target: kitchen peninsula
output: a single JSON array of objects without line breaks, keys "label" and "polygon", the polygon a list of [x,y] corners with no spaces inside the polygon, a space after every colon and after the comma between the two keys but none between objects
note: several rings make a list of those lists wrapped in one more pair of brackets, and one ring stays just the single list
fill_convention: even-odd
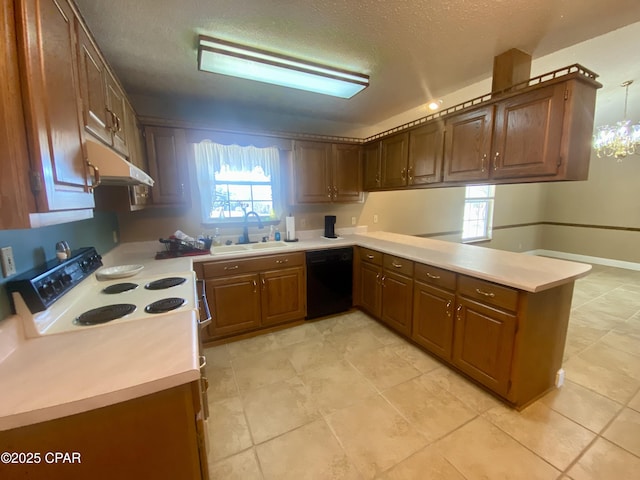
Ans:
[{"label": "kitchen peninsula", "polygon": [[[508,404],[520,409],[552,388],[561,365],[574,281],[590,272],[590,265],[385,232],[348,234],[337,240],[303,237],[303,239],[271,250],[269,244],[253,251],[215,253],[173,260],[154,260],[155,251],[162,246],[156,242],[124,243],[105,256],[105,266],[136,262],[155,274],[173,267],[183,270],[187,265],[198,272],[204,265],[221,261],[260,259],[285,253],[350,246],[355,248],[354,283],[354,304],[502,398]],[[131,401],[138,402],[151,393],[172,392],[197,399],[199,395],[175,390],[197,385],[199,376],[196,322],[193,316],[176,321],[169,315],[161,320],[128,322],[77,332],[24,339],[17,316],[4,323],[3,342],[0,346],[0,383],[4,386],[15,385],[0,400],[0,439],[8,432],[37,427],[51,421],[64,421]],[[45,399],[36,393],[44,381],[48,393]],[[145,353],[134,345],[157,345]],[[408,325],[403,325],[402,314],[407,315]],[[406,282],[402,288],[398,279]]]}]

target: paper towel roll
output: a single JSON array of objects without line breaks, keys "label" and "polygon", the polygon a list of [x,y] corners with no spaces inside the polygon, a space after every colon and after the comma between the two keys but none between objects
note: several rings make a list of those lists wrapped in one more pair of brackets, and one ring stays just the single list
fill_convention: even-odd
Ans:
[{"label": "paper towel roll", "polygon": [[296,238],[295,225],[295,218],[292,216],[287,216],[285,220],[286,232],[285,239],[289,241],[295,240]]}]

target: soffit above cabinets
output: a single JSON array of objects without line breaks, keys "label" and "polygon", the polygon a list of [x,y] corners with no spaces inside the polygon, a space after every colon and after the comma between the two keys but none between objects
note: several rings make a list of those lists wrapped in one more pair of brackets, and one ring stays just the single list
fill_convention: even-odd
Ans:
[{"label": "soffit above cabinets", "polygon": [[[93,0],[75,0],[106,57],[139,110],[141,98],[164,99],[176,112],[206,104],[213,111],[231,113],[240,119],[244,112],[262,112],[282,120],[271,124],[270,130],[288,130],[292,124],[303,130],[322,133],[328,121],[348,127],[373,125],[400,113],[491,76],[494,56],[514,47],[532,54],[534,59],[640,21],[640,3],[636,0],[555,0],[469,1],[465,0],[380,2],[376,0],[334,2],[327,0],[266,2],[259,0],[205,2],[201,0],[150,0],[97,2]],[[197,38],[200,33],[368,74],[371,79],[370,87],[348,100],[201,72],[197,68]],[[602,75],[624,63],[636,42],[615,47],[616,55],[606,55],[612,65],[592,64],[589,58],[567,58],[545,69],[550,70],[574,63],[580,63]]]}]

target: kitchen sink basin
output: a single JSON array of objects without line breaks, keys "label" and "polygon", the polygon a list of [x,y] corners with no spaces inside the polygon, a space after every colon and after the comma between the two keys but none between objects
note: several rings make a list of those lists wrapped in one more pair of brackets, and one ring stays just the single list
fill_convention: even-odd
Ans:
[{"label": "kitchen sink basin", "polygon": [[291,245],[283,242],[264,242],[260,243],[251,244],[247,245],[250,250],[261,250],[274,249],[287,248]]},{"label": "kitchen sink basin", "polygon": [[216,255],[220,255],[237,253],[255,251],[260,251],[277,250],[290,247],[291,246],[284,242],[261,242],[263,243],[240,244],[214,246],[211,250],[212,254]]}]

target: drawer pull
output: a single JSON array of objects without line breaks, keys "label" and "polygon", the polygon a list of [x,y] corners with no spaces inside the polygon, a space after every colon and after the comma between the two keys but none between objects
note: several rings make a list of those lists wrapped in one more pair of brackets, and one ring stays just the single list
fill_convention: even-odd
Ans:
[{"label": "drawer pull", "polygon": [[481,295],[491,298],[495,297],[495,293],[491,292],[486,292],[478,288],[476,288],[476,292]]},{"label": "drawer pull", "polygon": [[276,260],[276,263],[279,264],[283,264],[288,262],[289,261],[287,257],[286,259],[282,260]]},{"label": "drawer pull", "polygon": [[225,266],[224,269],[225,271],[230,270],[235,270],[239,268],[239,265],[236,265],[232,266]]},{"label": "drawer pull", "polygon": [[367,254],[366,257],[367,259],[371,260],[375,258],[375,256],[370,254]]},{"label": "drawer pull", "polygon": [[426,275],[428,278],[436,280],[441,278],[442,277],[438,275],[434,275],[428,272],[426,272]]},{"label": "drawer pull", "polygon": [[392,262],[392,266],[396,268],[402,268],[403,266],[403,265],[398,263]]}]

